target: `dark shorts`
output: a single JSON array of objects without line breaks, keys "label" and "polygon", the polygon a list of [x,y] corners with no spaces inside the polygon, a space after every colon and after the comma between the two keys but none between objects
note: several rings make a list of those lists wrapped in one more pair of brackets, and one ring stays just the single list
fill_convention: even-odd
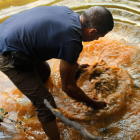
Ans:
[{"label": "dark shorts", "polygon": [[25,96],[29,98],[35,108],[36,112],[37,110],[37,115],[39,119],[40,122],[44,122],[51,121],[55,120],[56,117],[52,114],[50,110],[44,105],[44,99],[47,99],[54,108],[56,108],[56,105],[54,99],[52,95],[48,90],[42,81],[39,74],[36,69],[35,69],[31,71],[18,71],[14,68],[11,68],[8,70],[2,72],[9,77],[9,78],[15,85]]}]

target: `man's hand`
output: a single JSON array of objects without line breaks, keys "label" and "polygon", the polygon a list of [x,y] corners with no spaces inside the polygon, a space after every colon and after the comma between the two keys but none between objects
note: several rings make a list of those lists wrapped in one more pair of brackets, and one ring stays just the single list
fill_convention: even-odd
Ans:
[{"label": "man's hand", "polygon": [[94,102],[90,104],[90,108],[91,107],[95,110],[104,109],[107,105],[105,101],[101,100],[91,100]]},{"label": "man's hand", "polygon": [[78,70],[82,68],[86,68],[90,66],[89,64],[78,64],[77,62],[77,70]]},{"label": "man's hand", "polygon": [[75,77],[75,81],[77,81],[81,74],[81,70],[82,68],[86,68],[90,66],[89,64],[78,64],[77,62],[77,69]]}]

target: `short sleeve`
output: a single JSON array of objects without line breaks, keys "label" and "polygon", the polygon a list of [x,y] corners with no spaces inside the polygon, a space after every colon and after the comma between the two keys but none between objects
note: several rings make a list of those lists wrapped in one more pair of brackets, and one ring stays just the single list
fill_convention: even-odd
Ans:
[{"label": "short sleeve", "polygon": [[81,43],[77,41],[70,41],[65,43],[61,46],[60,47],[60,48],[58,56],[59,59],[62,59],[66,61],[71,64],[76,64],[78,58],[83,48],[82,43]]}]

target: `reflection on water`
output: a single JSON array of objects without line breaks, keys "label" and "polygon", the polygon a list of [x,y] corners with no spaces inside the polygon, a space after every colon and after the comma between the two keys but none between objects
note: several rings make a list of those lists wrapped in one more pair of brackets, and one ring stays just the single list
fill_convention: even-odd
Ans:
[{"label": "reflection on water", "polygon": [[[92,6],[98,5],[107,7],[112,13],[115,21],[115,27],[112,32],[108,34],[102,39],[89,43],[83,43],[84,49],[80,56],[78,61],[81,63],[88,63],[92,65],[96,62],[103,60],[111,67],[116,67],[126,73],[128,79],[126,81],[123,74],[121,75],[122,81],[125,80],[124,83],[120,83],[126,85],[127,89],[118,96],[121,97],[127,92],[130,96],[120,102],[125,101],[125,106],[118,111],[114,113],[110,113],[107,117],[93,119],[89,121],[83,121],[83,118],[89,115],[88,111],[86,115],[78,109],[81,107],[85,111],[89,110],[90,113],[90,108],[86,108],[86,106],[82,104],[76,103],[75,101],[65,100],[67,98],[66,94],[62,91],[61,86],[61,82],[59,72],[59,60],[53,59],[49,61],[52,70],[52,74],[46,83],[46,85],[49,89],[55,98],[57,105],[62,112],[68,117],[75,120],[80,123],[89,131],[95,135],[104,137],[109,140],[140,140],[140,94],[139,96],[140,89],[140,20],[140,0],[72,0],[28,0],[24,1],[12,0],[0,0],[0,23],[7,18],[7,17],[20,12],[37,6],[58,5],[64,5],[69,7],[76,12],[80,14],[86,9]],[[34,109],[29,100],[19,92],[9,80],[6,76],[0,73],[0,106],[9,112],[8,117],[15,120],[22,121],[22,125],[17,124],[15,125],[6,119],[4,123],[0,127],[0,139],[9,140],[29,140],[33,139],[38,140],[47,140],[47,139],[35,114]],[[61,140],[84,140],[84,138],[76,131],[74,129],[67,126],[58,119],[57,118],[58,126],[61,132]],[[74,118],[74,116],[69,116],[73,113],[77,113],[77,118]],[[133,84],[131,86],[124,84],[128,82]],[[63,102],[70,103],[66,106],[64,106]],[[88,88],[84,87],[82,88],[85,90]],[[60,95],[63,95],[63,98],[60,98]],[[69,106],[72,105],[73,109]]]},{"label": "reflection on water", "polygon": [[14,0],[3,0],[5,1],[1,0],[0,3],[0,9],[3,9],[8,8],[12,6],[18,6],[28,4],[26,3],[37,1],[35,0],[26,0],[22,1],[16,0],[12,1]]}]

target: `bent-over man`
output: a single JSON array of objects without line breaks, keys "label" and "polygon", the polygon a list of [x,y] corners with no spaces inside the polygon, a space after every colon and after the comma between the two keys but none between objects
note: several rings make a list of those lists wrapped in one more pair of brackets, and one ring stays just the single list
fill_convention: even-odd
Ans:
[{"label": "bent-over man", "polygon": [[5,21],[0,25],[0,69],[3,73],[9,77],[9,78],[22,93],[30,99],[36,110],[38,112],[37,115],[47,136],[52,140],[59,140],[60,136],[55,119],[55,117],[47,107],[46,108],[43,102],[46,98],[55,109],[56,105],[52,95],[45,86],[44,83],[47,80],[51,73],[50,68],[46,60],[53,58],[61,59],[60,66],[60,72],[62,84],[62,90],[68,95],[74,99],[78,101],[83,102],[90,106],[94,109],[103,109],[107,104],[103,101],[97,101],[89,98],[77,85],[75,79],[76,71],[83,67],[87,67],[89,64],[78,64],[77,60],[83,48],[82,41],[92,41],[104,36],[113,29],[114,24],[112,15],[109,10],[104,7],[98,6],[92,7],[87,10],[80,16],[69,8],[64,6],[41,6],[43,7],[38,7],[27,10],[12,16]]}]

